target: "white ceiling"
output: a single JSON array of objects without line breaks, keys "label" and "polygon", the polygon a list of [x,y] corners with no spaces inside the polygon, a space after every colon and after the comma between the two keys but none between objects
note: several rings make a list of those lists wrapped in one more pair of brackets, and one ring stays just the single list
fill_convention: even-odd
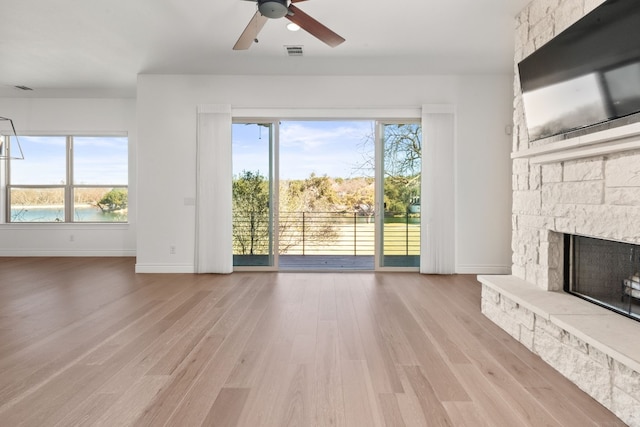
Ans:
[{"label": "white ceiling", "polygon": [[[347,40],[337,48],[330,48],[304,31],[291,32],[286,29],[287,19],[269,20],[259,36],[259,42],[246,51],[233,51],[232,47],[257,8],[255,2],[234,0],[0,0],[3,20],[0,24],[0,96],[51,96],[72,95],[135,96],[136,75],[140,73],[177,74],[389,75],[512,72],[514,17],[530,0],[312,0],[300,2],[297,6]],[[303,45],[304,57],[288,57],[283,45]],[[16,84],[34,88],[32,93],[15,89]]]}]

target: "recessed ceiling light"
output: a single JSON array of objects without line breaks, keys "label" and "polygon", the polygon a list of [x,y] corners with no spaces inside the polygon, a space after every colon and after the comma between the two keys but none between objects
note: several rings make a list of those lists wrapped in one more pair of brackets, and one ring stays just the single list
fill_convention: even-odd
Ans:
[{"label": "recessed ceiling light", "polygon": [[298,31],[301,27],[298,25],[292,22],[287,24],[287,29],[290,31]]}]

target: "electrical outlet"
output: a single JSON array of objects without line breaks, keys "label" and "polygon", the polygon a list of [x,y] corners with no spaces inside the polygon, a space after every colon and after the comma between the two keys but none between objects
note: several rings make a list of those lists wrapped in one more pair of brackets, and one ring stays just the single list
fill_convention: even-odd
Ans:
[{"label": "electrical outlet", "polygon": [[169,248],[169,252],[171,255],[175,255],[176,253],[176,247],[174,245],[170,245]]}]

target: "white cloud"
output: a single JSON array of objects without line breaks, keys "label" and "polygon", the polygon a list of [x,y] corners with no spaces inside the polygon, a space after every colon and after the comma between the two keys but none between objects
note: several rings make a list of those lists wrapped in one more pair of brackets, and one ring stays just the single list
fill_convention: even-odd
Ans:
[{"label": "white cloud", "polygon": [[[304,179],[312,173],[334,177],[352,177],[357,166],[363,162],[362,155],[363,141],[373,133],[373,121],[283,121],[280,127],[280,179]],[[234,125],[233,151],[234,175],[244,170],[260,171],[265,176],[268,172],[268,134],[263,131],[261,140],[256,126]],[[373,150],[373,144],[368,148]]]}]

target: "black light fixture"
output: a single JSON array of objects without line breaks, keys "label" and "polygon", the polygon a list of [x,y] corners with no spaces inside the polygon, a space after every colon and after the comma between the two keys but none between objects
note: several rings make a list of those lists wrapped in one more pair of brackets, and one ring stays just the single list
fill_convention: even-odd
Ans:
[{"label": "black light fixture", "polygon": [[[10,126],[10,132],[5,132],[4,129],[0,128],[0,160],[6,160],[10,159],[15,160],[24,160],[24,155],[12,120],[4,117],[0,117],[0,125],[9,124]],[[14,139],[16,144],[12,146]]]}]

